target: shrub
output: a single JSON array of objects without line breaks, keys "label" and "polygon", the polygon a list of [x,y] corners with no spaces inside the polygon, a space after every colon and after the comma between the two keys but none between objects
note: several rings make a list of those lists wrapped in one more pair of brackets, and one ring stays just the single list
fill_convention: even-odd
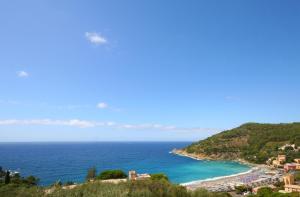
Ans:
[{"label": "shrub", "polygon": [[128,196],[131,197],[143,196],[148,197],[178,197],[190,197],[189,193],[185,187],[169,183],[169,182],[162,180],[155,180],[147,179],[149,180],[144,180],[129,182],[129,189]]},{"label": "shrub", "polygon": [[251,191],[251,188],[248,187],[244,185],[240,185],[242,186],[236,186],[235,189],[237,194],[243,194],[244,192]]},{"label": "shrub", "polygon": [[39,179],[33,176],[30,176],[24,179],[24,183],[25,183],[29,185],[37,185],[39,181]]},{"label": "shrub", "polygon": [[5,184],[9,184],[10,182],[10,172],[8,171],[6,171],[5,178],[4,177],[4,182]]},{"label": "shrub", "polygon": [[157,174],[151,174],[151,179],[154,180],[162,180],[169,181],[168,177],[164,174],[163,173],[159,173]]},{"label": "shrub", "polygon": [[95,167],[91,167],[93,168],[88,169],[88,172],[86,176],[86,180],[88,181],[92,179],[95,179],[96,178],[96,174],[97,172]]},{"label": "shrub", "polygon": [[300,171],[297,171],[294,175],[294,177],[296,181],[300,181]]},{"label": "shrub", "polygon": [[65,186],[74,185],[74,182],[72,181],[68,181],[63,184]]},{"label": "shrub", "polygon": [[193,197],[231,197],[231,195],[227,193],[221,192],[210,192],[205,189],[199,188],[201,189],[198,189],[192,192],[190,192],[190,196]]},{"label": "shrub", "polygon": [[121,170],[108,170],[101,172],[97,177],[97,179],[105,180],[108,179],[116,179],[127,178],[127,175]]},{"label": "shrub", "polygon": [[269,187],[263,187],[259,189],[258,190],[257,195],[258,197],[262,197],[271,196],[273,192],[271,188]]}]

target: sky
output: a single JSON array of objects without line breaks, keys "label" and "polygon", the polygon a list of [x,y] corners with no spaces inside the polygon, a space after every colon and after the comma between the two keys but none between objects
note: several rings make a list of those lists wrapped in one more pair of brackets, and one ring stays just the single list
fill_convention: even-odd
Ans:
[{"label": "sky", "polygon": [[213,0],[163,0],[131,0],[123,1],[109,0],[105,1],[95,0],[84,1],[58,0],[2,0],[0,4],[0,142],[35,141],[195,141],[221,131],[235,127],[247,122],[274,123],[298,122],[300,117],[300,0],[229,0],[225,1]]}]

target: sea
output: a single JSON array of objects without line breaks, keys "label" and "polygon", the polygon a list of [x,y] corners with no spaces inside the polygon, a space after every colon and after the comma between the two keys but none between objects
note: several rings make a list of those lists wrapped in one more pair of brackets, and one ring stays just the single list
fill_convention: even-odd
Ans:
[{"label": "sea", "polygon": [[236,162],[224,161],[201,161],[177,155],[170,153],[175,148],[179,149],[188,145],[192,142],[33,142],[31,143],[0,143],[0,166],[5,169],[8,169],[20,172],[22,177],[32,175],[38,177],[40,180],[39,184],[44,186],[49,185],[57,181],[65,182],[70,181],[78,183],[83,182],[89,168],[96,167],[98,173],[105,170],[114,169],[120,169],[126,172],[130,170],[134,170],[138,173],[165,173],[173,183],[185,183],[198,180],[202,180],[231,175],[247,171],[251,168]]}]

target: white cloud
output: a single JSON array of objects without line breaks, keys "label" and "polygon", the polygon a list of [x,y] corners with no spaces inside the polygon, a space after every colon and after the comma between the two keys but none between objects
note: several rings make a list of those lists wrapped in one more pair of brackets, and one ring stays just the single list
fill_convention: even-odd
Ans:
[{"label": "white cloud", "polygon": [[101,102],[97,104],[97,108],[103,109],[108,108],[108,104],[104,102]]},{"label": "white cloud", "polygon": [[9,120],[0,120],[0,126],[3,125],[49,125],[66,126],[70,126],[83,128],[90,127],[94,127],[95,125],[95,123],[88,121],[75,119],[67,120],[60,120],[44,119],[40,119],[22,120],[11,119]]},{"label": "white cloud", "polygon": [[117,112],[121,112],[122,110],[122,109],[112,106],[111,107],[108,103],[104,102],[99,102],[96,106],[97,108],[102,109],[107,109],[111,111]]},{"label": "white cloud", "polygon": [[5,120],[0,120],[0,126],[10,126],[8,125],[17,126],[30,125],[35,126],[33,125],[52,126],[66,126],[82,128],[99,127],[107,127],[115,129],[128,130],[141,130],[158,131],[162,131],[185,132],[197,132],[204,133],[209,131],[210,132],[214,132],[221,131],[221,129],[211,128],[189,127],[191,128],[185,127],[177,127],[172,125],[152,124],[119,124],[115,122],[107,121],[109,122],[103,121],[104,122],[98,121],[93,121],[76,119],[64,120],[42,119],[18,120],[20,119],[7,119]]},{"label": "white cloud", "polygon": [[86,31],[85,36],[88,40],[89,41],[94,44],[98,45],[105,44],[107,43],[107,39],[100,34],[99,33],[91,32],[87,32]]},{"label": "white cloud", "polygon": [[24,78],[29,77],[29,73],[25,71],[18,71],[17,73],[18,77]]},{"label": "white cloud", "polygon": [[95,124],[89,121],[87,121],[74,119],[69,121],[68,120],[67,125],[72,126],[84,128],[87,127],[94,127],[95,125]]}]

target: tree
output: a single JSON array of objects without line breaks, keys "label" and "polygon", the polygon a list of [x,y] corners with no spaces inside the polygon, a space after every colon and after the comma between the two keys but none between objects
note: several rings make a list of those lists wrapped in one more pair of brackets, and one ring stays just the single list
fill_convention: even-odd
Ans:
[{"label": "tree", "polygon": [[296,181],[300,181],[300,172],[298,170],[294,175],[294,177]]},{"label": "tree", "polygon": [[273,192],[271,188],[269,187],[263,187],[259,189],[258,188],[257,196],[260,197],[264,197],[271,196],[271,195]]},{"label": "tree", "polygon": [[74,185],[74,182],[72,181],[68,181],[63,184],[65,186]]},{"label": "tree", "polygon": [[30,176],[28,177],[23,181],[30,185],[37,185],[39,181],[39,179],[33,176]]},{"label": "tree", "polygon": [[88,172],[86,177],[86,181],[88,181],[92,179],[95,179],[96,177],[97,172],[95,167],[91,167],[93,168],[88,169]]},{"label": "tree", "polygon": [[5,184],[9,184],[10,182],[10,172],[8,171],[6,171],[4,182]]},{"label": "tree", "polygon": [[25,181],[23,179],[20,175],[21,174],[16,174],[11,178],[10,182],[16,184],[20,184]]},{"label": "tree", "polygon": [[108,170],[101,172],[98,176],[97,178],[102,180],[111,179],[118,179],[127,178],[127,175],[121,170]]},{"label": "tree", "polygon": [[243,194],[243,193],[251,190],[251,188],[247,186],[243,185],[239,185],[241,186],[236,186],[235,189],[237,194]]},{"label": "tree", "polygon": [[6,173],[0,165],[0,177],[6,176],[5,175]]},{"label": "tree", "polygon": [[169,180],[167,176],[166,175],[162,173],[157,173],[159,174],[151,174],[151,179],[154,180],[163,180],[168,181]]}]

